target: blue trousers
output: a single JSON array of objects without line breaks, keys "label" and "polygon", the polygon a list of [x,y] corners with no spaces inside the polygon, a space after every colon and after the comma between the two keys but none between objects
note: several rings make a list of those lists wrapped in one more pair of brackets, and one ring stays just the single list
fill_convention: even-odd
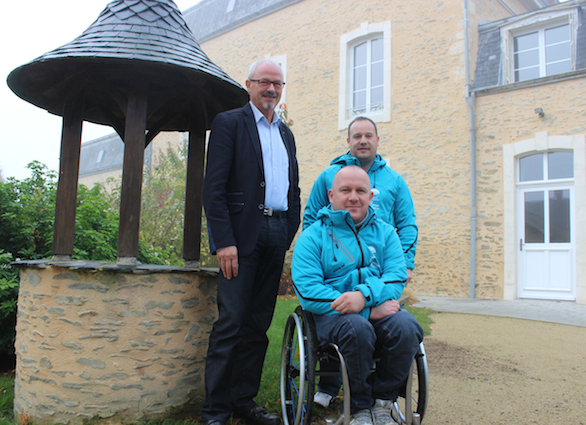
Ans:
[{"label": "blue trousers", "polygon": [[206,400],[201,412],[201,421],[219,420],[224,423],[228,420],[232,412],[245,412],[256,406],[253,399],[258,393],[268,341],[266,334],[272,320],[287,244],[287,220],[285,214],[280,217],[264,217],[260,235],[254,250],[250,255],[238,258],[239,262],[238,276],[228,281],[220,271],[217,300],[219,314],[211,333],[206,361],[205,376]]},{"label": "blue trousers", "polygon": [[[314,316],[318,336],[319,344],[336,343],[343,355],[348,369],[351,399],[351,413],[372,407],[375,399],[395,400],[406,382],[412,362],[419,346],[423,339],[423,330],[412,315],[403,308],[396,313],[380,320],[371,322],[358,314]],[[373,356],[375,349],[379,350],[381,358],[374,373],[369,375],[373,362]]]}]

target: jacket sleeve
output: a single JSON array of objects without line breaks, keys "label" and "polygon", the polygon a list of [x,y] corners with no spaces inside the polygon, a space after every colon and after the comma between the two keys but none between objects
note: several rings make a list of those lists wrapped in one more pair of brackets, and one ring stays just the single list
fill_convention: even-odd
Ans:
[{"label": "jacket sleeve", "polygon": [[318,177],[313,186],[312,190],[305,206],[303,222],[303,230],[305,230],[317,220],[317,215],[322,207],[329,205],[328,189],[328,185],[326,177],[326,170],[324,170]]},{"label": "jacket sleeve", "polygon": [[235,137],[231,121],[226,113],[218,114],[213,122],[208,146],[206,166],[206,173],[203,190],[203,200],[210,237],[210,250],[214,253],[221,248],[229,246],[237,246],[229,214],[227,194],[227,184],[234,161]]},{"label": "jacket sleeve", "polygon": [[394,221],[401,244],[405,259],[406,267],[412,270],[414,269],[414,260],[416,252],[416,248],[418,235],[418,228],[416,224],[416,219],[413,201],[407,185],[403,178],[399,177],[396,188],[397,190],[394,211],[393,210]]},{"label": "jacket sleeve", "polygon": [[373,272],[371,267],[365,267],[360,270],[366,269],[371,271],[370,276],[366,276],[361,279],[363,283],[359,283],[354,289],[362,292],[366,301],[366,307],[373,307],[379,305],[388,300],[398,300],[402,293],[406,283],[407,275],[403,253],[401,247],[401,242],[394,230],[389,225],[385,237],[385,243],[382,255],[382,271],[379,273]]},{"label": "jacket sleeve", "polygon": [[296,243],[293,255],[292,266],[292,277],[296,293],[303,307],[310,312],[321,315],[340,314],[330,308],[331,303],[341,295],[341,293],[325,282],[323,269],[321,261],[323,247],[321,242],[321,238],[309,231],[305,231],[299,237]]}]

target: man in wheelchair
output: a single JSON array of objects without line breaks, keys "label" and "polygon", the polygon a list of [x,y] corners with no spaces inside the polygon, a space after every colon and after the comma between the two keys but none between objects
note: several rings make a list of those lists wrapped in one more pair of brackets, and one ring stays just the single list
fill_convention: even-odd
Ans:
[{"label": "man in wheelchair", "polygon": [[[401,307],[398,301],[408,278],[400,241],[394,229],[389,225],[378,219],[369,204],[373,197],[368,174],[358,166],[346,166],[339,170],[328,193],[330,204],[319,211],[317,220],[300,235],[295,247],[292,266],[292,275],[296,292],[304,309],[313,313],[319,344],[335,343],[343,355],[348,369],[351,403],[352,423],[356,425],[394,425],[390,412],[391,406],[406,382],[414,356],[423,338],[423,331],[413,316]],[[375,348],[381,356],[375,371],[371,374]]]}]

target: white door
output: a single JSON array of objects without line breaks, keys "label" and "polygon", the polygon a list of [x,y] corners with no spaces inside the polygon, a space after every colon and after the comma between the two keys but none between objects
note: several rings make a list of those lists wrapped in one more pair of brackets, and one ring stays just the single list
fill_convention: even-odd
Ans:
[{"label": "white door", "polygon": [[[550,154],[538,154],[520,159],[520,176],[518,185],[519,215],[518,227],[519,231],[519,266],[518,297],[557,300],[575,300],[575,257],[574,234],[574,201],[573,180],[568,178],[569,169],[561,169],[561,178],[551,170],[552,164],[561,158],[554,158]],[[533,172],[541,167],[542,173],[527,173],[528,167],[533,168]],[[563,163],[570,158],[565,157]]]}]

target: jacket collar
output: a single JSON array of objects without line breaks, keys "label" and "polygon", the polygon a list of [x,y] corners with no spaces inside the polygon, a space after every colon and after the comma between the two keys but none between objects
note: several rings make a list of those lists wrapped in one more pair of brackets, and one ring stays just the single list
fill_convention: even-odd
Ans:
[{"label": "jacket collar", "polygon": [[[349,165],[354,165],[361,166],[361,165],[358,159],[354,157],[349,152],[337,157],[332,160],[330,164],[333,165],[340,165],[344,166]],[[377,153],[375,159],[369,170],[369,172],[377,170],[386,166],[386,161]]]}]

